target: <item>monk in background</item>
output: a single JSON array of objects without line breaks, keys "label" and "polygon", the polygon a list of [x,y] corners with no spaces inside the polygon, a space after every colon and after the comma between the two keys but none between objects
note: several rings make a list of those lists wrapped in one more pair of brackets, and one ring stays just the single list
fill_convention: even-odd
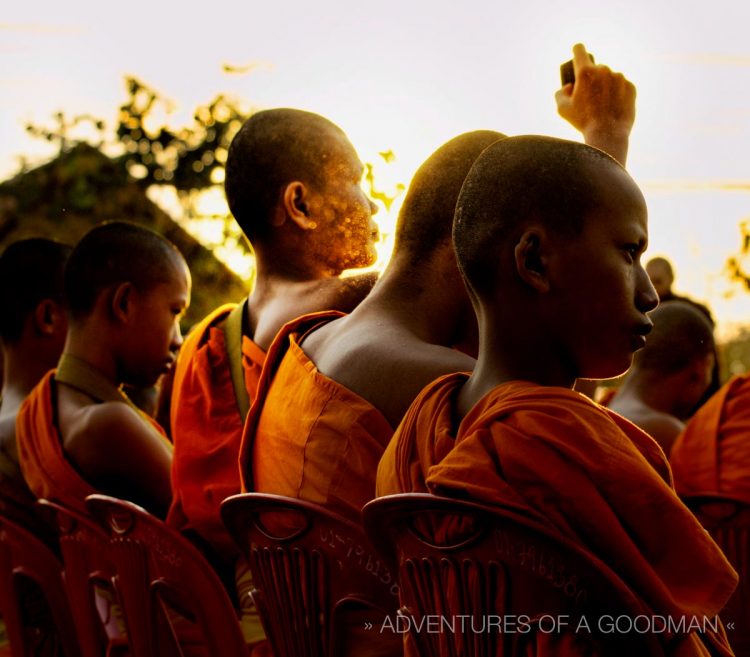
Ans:
[{"label": "monk in background", "polygon": [[645,347],[635,354],[634,361],[621,387],[608,407],[634,423],[654,438],[668,456],[676,438],[685,427],[685,422],[711,383],[715,350],[712,327],[703,314],[691,305],[681,301],[669,301],[660,305],[649,316],[654,325]]},{"label": "monk in background", "polygon": [[137,387],[151,387],[171,366],[182,340],[178,323],[190,301],[190,275],[184,260],[174,246],[156,233],[132,224],[112,222],[93,229],[80,240],[66,264],[64,285],[70,324],[64,350],[56,370],[45,375],[22,405],[17,418],[17,435],[21,468],[26,482],[37,497],[51,499],[84,513],[86,496],[100,492],[136,502],[163,518],[171,500],[170,478],[171,447],[156,423],[135,407],[119,389],[124,382]]},{"label": "monk in background", "polygon": [[[453,138],[431,155],[415,174],[403,203],[396,228],[394,251],[388,266],[368,297],[347,317],[337,313],[310,315],[287,325],[272,345],[263,371],[257,399],[247,420],[241,456],[245,489],[296,497],[324,505],[358,523],[362,506],[374,497],[377,463],[408,406],[425,385],[444,373],[472,370],[477,346],[477,326],[471,304],[456,264],[451,235],[456,200],[466,175],[481,151],[504,136],[494,131],[475,131]],[[574,48],[577,83],[557,91],[559,112],[583,133],[585,140],[610,148],[624,163],[635,112],[635,91],[632,84],[605,66],[592,66],[583,45]]]},{"label": "monk in background", "polygon": [[[11,243],[0,256],[0,336],[4,366],[0,404],[0,505],[3,514],[31,531],[55,551],[59,550],[57,535],[46,520],[37,515],[34,496],[26,485],[20,469],[16,437],[16,415],[25,398],[48,371],[55,367],[63,349],[68,324],[63,299],[63,269],[71,250],[70,246],[42,238],[32,238]],[[35,582],[28,578],[19,578],[18,585],[26,622],[35,636],[35,655],[60,655],[62,648],[44,593]],[[0,654],[9,649],[2,619],[0,619]]]},{"label": "monk in background", "polygon": [[[646,270],[659,296],[660,302],[675,301],[681,301],[690,305],[705,316],[713,329],[715,329],[715,322],[708,307],[686,296],[675,293],[672,288],[675,278],[673,267],[668,259],[660,255],[649,260],[646,265]],[[701,407],[721,386],[720,365],[716,349],[714,349],[714,364],[710,383],[703,396],[699,399],[689,415],[691,415]]]},{"label": "monk in background", "polygon": [[18,241],[8,246],[0,257],[0,330],[5,368],[0,405],[0,475],[4,483],[17,484],[21,491],[28,492],[20,470],[16,437],[16,416],[23,401],[47,372],[55,367],[63,350],[68,324],[63,297],[63,269],[71,250],[69,246],[48,239],[35,238]]},{"label": "monk in background", "polygon": [[[626,420],[571,389],[577,378],[612,378],[630,367],[633,352],[644,346],[651,324],[646,314],[657,306],[657,296],[639,259],[647,246],[647,212],[643,195],[625,170],[605,153],[581,144],[536,136],[503,139],[482,152],[467,177],[457,203],[454,236],[456,256],[477,313],[480,340],[478,360],[473,372],[446,375],[425,388],[410,407],[383,457],[378,470],[377,493],[430,492],[513,508],[543,523],[607,563],[657,615],[715,617],[736,585],[736,573],[674,492],[667,460],[652,438]],[[724,636],[692,634],[666,645],[670,655],[694,655],[732,655]],[[589,654],[590,645],[581,646],[564,635],[539,635],[538,654]]]}]

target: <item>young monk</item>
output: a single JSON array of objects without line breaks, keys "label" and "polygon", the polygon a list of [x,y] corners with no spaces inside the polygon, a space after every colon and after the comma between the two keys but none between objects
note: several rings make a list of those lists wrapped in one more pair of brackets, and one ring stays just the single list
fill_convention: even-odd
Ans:
[{"label": "young monk", "polygon": [[[675,495],[665,456],[647,433],[571,389],[577,377],[597,378],[617,376],[629,367],[633,352],[642,347],[652,325],[646,314],[657,305],[657,296],[639,260],[647,244],[646,204],[639,189],[621,166],[601,151],[580,144],[543,137],[525,136],[499,141],[481,154],[467,177],[457,203],[454,236],[456,256],[477,313],[480,337],[479,356],[473,373],[448,374],[426,387],[411,406],[379,464],[377,495],[414,491],[435,493],[513,507],[541,521],[604,561],[659,615],[717,615],[736,584],[736,575],[717,547]],[[670,654],[690,655],[709,654],[699,637],[693,634],[668,646]],[[706,636],[719,654],[732,654],[722,637]],[[559,646],[551,654],[569,654]]]},{"label": "young monk", "polygon": [[171,429],[175,452],[172,476],[174,499],[167,522],[179,530],[195,532],[228,562],[232,563],[238,554],[220,519],[220,504],[227,496],[241,492],[237,461],[245,415],[254,396],[266,349],[281,326],[298,315],[322,309],[352,310],[374,283],[374,275],[340,278],[342,270],[372,265],[376,256],[373,245],[379,231],[371,218],[377,208],[360,188],[363,166],[343,130],[319,115],[292,109],[274,109],[253,114],[233,140],[227,159],[225,188],[230,209],[257,257],[254,291],[240,307],[223,306],[206,318],[191,332],[182,348],[175,373],[171,407]]},{"label": "young monk", "polygon": [[19,465],[15,431],[16,415],[24,399],[44,375],[55,367],[63,349],[67,328],[67,317],[63,302],[63,268],[72,247],[48,239],[34,238],[16,242],[7,247],[0,257],[0,330],[5,368],[0,405],[0,473],[25,488]]},{"label": "young monk", "polygon": [[[455,206],[462,183],[477,155],[503,135],[490,131],[477,131],[454,138],[431,155],[414,176],[399,214],[392,260],[369,296],[346,318],[334,313],[306,317],[287,325],[271,347],[258,391],[258,398],[248,419],[241,457],[246,488],[262,492],[281,494],[322,504],[358,522],[361,507],[374,496],[376,466],[393,432],[416,395],[429,382],[442,374],[473,369],[477,326],[465,288],[457,269],[450,236]],[[575,48],[575,62],[580,82],[557,93],[561,112],[590,139],[603,146],[610,129],[613,148],[624,162],[634,112],[633,85],[607,68],[592,66],[582,45]]]},{"label": "young monk", "polygon": [[148,388],[171,367],[182,340],[178,323],[190,301],[190,275],[184,260],[175,247],[156,233],[132,224],[112,222],[91,230],[73,250],[65,269],[65,292],[70,321],[64,351],[56,371],[48,373],[30,394],[17,415],[17,433],[21,470],[33,493],[85,512],[84,498],[95,491],[128,499],[163,517],[171,500],[170,479],[171,447],[156,423],[134,407],[120,389],[122,383]]},{"label": "young monk", "polygon": [[20,470],[16,437],[16,417],[21,404],[32,389],[49,370],[54,368],[62,352],[67,329],[67,319],[63,299],[63,268],[72,247],[47,239],[33,238],[19,241],[8,246],[0,256],[0,330],[5,368],[0,405],[0,491],[4,512],[55,545],[56,539],[51,536],[47,523],[38,519],[33,504],[35,499],[26,485]]},{"label": "young monk", "polygon": [[681,301],[670,301],[660,304],[649,316],[654,325],[646,346],[635,355],[633,364],[622,386],[608,407],[634,423],[654,438],[668,456],[676,438],[685,427],[686,420],[711,383],[715,351],[712,328],[705,315],[689,304]]}]

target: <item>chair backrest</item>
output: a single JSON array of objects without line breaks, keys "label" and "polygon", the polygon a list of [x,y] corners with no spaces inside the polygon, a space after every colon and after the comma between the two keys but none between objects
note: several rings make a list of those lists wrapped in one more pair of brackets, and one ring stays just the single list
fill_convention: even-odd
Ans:
[{"label": "chair backrest", "polygon": [[565,636],[606,648],[605,654],[663,655],[656,636],[627,632],[624,619],[608,640],[606,634],[614,620],[650,614],[625,584],[603,563],[574,544],[519,513],[453,499],[415,493],[388,496],[368,503],[363,510],[365,526],[373,543],[397,569],[401,591],[401,631],[409,634],[407,653],[425,657],[515,657],[533,653],[538,641],[562,641]]},{"label": "chair backrest", "polygon": [[124,650],[128,645],[126,621],[117,587],[118,580],[116,569],[109,552],[109,535],[90,518],[77,511],[48,500],[39,500],[39,505],[53,520],[58,532],[58,538],[63,559],[65,584],[81,650],[82,657],[98,657]]},{"label": "chair backrest", "polygon": [[361,527],[319,505],[297,499],[261,493],[248,493],[229,497],[222,505],[222,516],[225,525],[249,562],[254,588],[252,595],[275,657],[326,657],[354,652],[357,641],[377,642],[380,638],[373,632],[357,637],[355,632],[396,610],[398,605],[398,587],[392,574],[370,544]]},{"label": "chair backrest", "polygon": [[730,643],[736,655],[750,655],[750,504],[744,501],[714,494],[706,494],[684,498],[685,504],[689,507],[722,550],[739,575],[739,584],[720,615],[728,631]]},{"label": "chair backrest", "polygon": [[13,657],[28,657],[32,655],[63,655],[67,657],[76,657],[80,654],[68,601],[64,587],[61,562],[45,543],[29,531],[12,520],[0,515],[0,611],[5,621]]},{"label": "chair backrest", "polygon": [[[222,583],[201,554],[186,538],[140,507],[132,503],[102,495],[90,495],[86,501],[90,514],[109,535],[109,550],[119,576],[118,585],[128,623],[130,645],[135,657],[163,657],[167,654],[195,653],[231,657],[247,657],[248,650],[237,619],[237,614]],[[165,629],[171,633],[173,642],[167,652],[164,634]]]},{"label": "chair backrest", "polygon": [[40,511],[36,504],[36,498],[26,486],[20,482],[0,473],[0,515],[23,527],[42,540],[55,552],[59,551],[56,533],[51,525]]}]

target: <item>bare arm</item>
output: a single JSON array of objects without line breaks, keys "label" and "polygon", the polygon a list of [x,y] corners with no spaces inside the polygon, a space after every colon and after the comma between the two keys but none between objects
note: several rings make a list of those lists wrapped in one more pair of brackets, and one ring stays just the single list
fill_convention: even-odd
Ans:
[{"label": "bare arm", "polygon": [[574,127],[582,133],[585,143],[605,151],[625,166],[628,152],[629,137],[635,118],[635,105],[636,91],[635,86],[620,73],[612,72],[606,65],[592,64],[584,46],[577,43],[573,49],[573,63],[576,81],[574,85],[568,84],[556,92],[555,96],[558,108],[558,113]]},{"label": "bare arm", "polygon": [[165,517],[172,498],[170,475],[172,456],[171,446],[131,408],[120,402],[109,402],[90,407],[85,418],[65,442],[65,450],[86,480],[104,493],[134,501],[159,517]]}]

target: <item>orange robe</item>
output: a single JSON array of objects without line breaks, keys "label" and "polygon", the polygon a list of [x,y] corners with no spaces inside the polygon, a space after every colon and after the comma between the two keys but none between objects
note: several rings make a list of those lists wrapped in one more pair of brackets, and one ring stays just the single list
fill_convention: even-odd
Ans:
[{"label": "orange robe", "polygon": [[19,459],[24,478],[30,489],[36,497],[53,500],[87,515],[85,497],[100,492],[84,480],[64,454],[62,442],[55,420],[56,411],[53,399],[54,371],[49,371],[28,396],[19,410],[16,422],[16,431],[19,453]]},{"label": "orange robe", "polygon": [[673,446],[670,458],[677,492],[681,496],[708,494],[723,494],[750,503],[750,376],[737,376],[732,379],[707,401],[691,419]]},{"label": "orange robe", "polygon": [[[496,387],[473,407],[454,431],[454,397],[469,375],[460,373],[442,377],[423,390],[404,417],[378,468],[377,495],[405,492],[430,492],[515,508],[546,523],[615,568],[619,576],[658,614],[678,616],[691,615],[713,617],[719,612],[737,584],[737,576],[721,552],[673,491],[670,471],[662,451],[649,436],[623,418],[571,390],[516,381]],[[694,634],[674,654],[707,654],[704,646]],[[711,645],[722,654],[731,654],[722,637],[714,637]]]},{"label": "orange robe", "polygon": [[[21,469],[27,484],[35,497],[53,500],[87,515],[85,499],[88,495],[100,492],[85,480],[66,457],[63,448],[62,439],[56,424],[56,411],[54,399],[54,380],[55,370],[47,373],[27,397],[18,412],[16,423],[16,431]],[[151,418],[140,412],[141,416],[166,440],[166,436],[160,426]]]},{"label": "orange robe", "polygon": [[[298,345],[305,334],[322,323],[343,316],[338,311],[309,314],[287,324],[280,332],[270,347],[255,401],[248,416],[241,456],[244,489],[298,498],[323,505],[359,523],[361,506],[374,498],[377,464],[394,431],[380,411],[355,393],[320,373]],[[252,482],[247,476],[252,471]]]},{"label": "orange robe", "polygon": [[[174,446],[172,473],[173,500],[166,522],[178,530],[193,529],[224,557],[232,559],[238,555],[238,550],[224,528],[220,515],[220,503],[227,497],[240,492],[240,480],[237,462],[244,425],[236,402],[223,330],[217,324],[225,319],[235,306],[226,304],[210,314],[189,334],[182,346],[176,366],[171,403],[171,434]],[[243,336],[242,359],[247,391],[252,403],[265,356],[264,352],[247,337]]]}]

